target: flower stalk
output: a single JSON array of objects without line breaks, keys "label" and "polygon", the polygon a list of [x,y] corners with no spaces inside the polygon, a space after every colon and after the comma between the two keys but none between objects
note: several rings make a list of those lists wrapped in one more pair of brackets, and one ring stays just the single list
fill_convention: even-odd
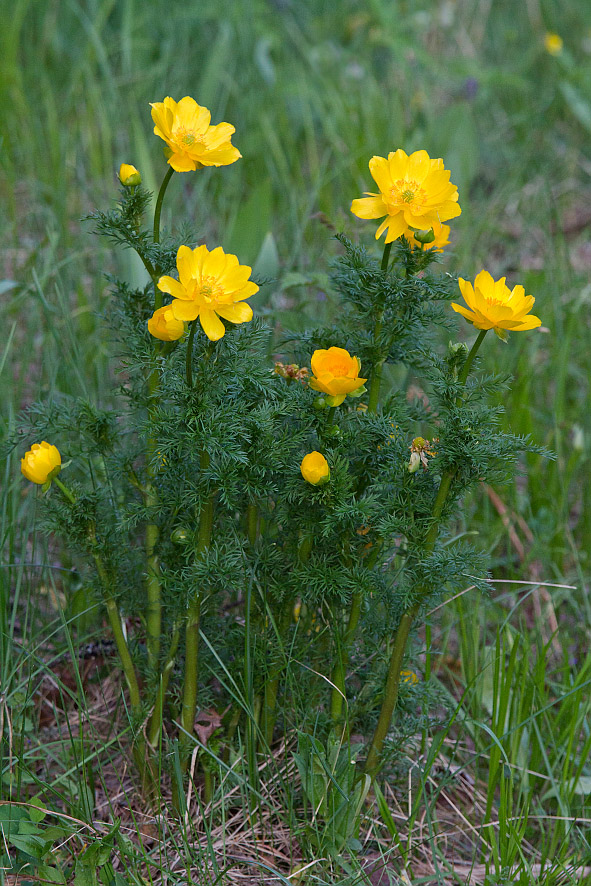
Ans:
[{"label": "flower stalk", "polygon": [[[387,355],[380,355],[377,360],[373,368],[369,392],[368,411],[373,412],[377,411],[378,406],[383,369],[383,365]],[[384,309],[383,306],[379,311],[374,329],[374,348],[377,348],[382,329]],[[385,273],[388,269],[392,246],[391,242],[385,244],[381,262],[381,270]]]},{"label": "flower stalk", "polygon": [[[410,631],[415,618],[419,611],[425,592],[425,588],[418,588],[415,603],[403,614],[394,637],[388,673],[380,715],[371,742],[365,766],[365,772],[374,777],[379,769],[383,746],[391,724],[398,697],[402,664]],[[424,555],[428,556],[433,552],[439,532],[441,516],[456,473],[454,468],[443,473],[433,507],[430,526],[424,540],[423,549]],[[463,387],[487,330],[482,330],[473,345],[462,368],[458,381]]]},{"label": "flower stalk", "polygon": [[[183,731],[180,743],[182,769],[186,768],[188,752],[188,744],[187,735],[193,735],[194,724],[197,706],[199,659],[199,634],[202,597],[198,590],[189,605],[185,630],[185,668],[181,718],[181,724]],[[198,536],[195,552],[196,559],[200,559],[208,549],[211,541],[214,511],[214,493],[212,492],[205,500],[202,505],[199,520]],[[202,451],[200,460],[202,472],[208,468],[210,460],[207,451]]]}]

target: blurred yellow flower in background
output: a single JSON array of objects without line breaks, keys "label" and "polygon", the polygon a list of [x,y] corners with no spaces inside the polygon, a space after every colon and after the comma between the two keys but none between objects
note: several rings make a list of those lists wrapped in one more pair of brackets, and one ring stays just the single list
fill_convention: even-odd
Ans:
[{"label": "blurred yellow flower in background", "polygon": [[563,50],[563,40],[558,34],[551,32],[546,32],[544,39],[544,45],[547,52],[552,55],[557,55]]},{"label": "blurred yellow flower in background", "polygon": [[459,286],[464,299],[470,310],[455,303],[450,304],[453,310],[461,314],[477,328],[483,330],[493,329],[503,339],[502,331],[525,331],[541,325],[541,319],[529,313],[535,302],[534,296],[526,296],[524,287],[518,284],[511,290],[506,286],[505,277],[495,282],[489,272],[482,270],[476,277],[473,285],[459,277]]},{"label": "blurred yellow flower in background", "polygon": [[148,329],[152,336],[162,341],[170,342],[175,341],[181,338],[185,331],[185,323],[181,320],[177,319],[174,314],[170,305],[166,305],[156,310],[153,315],[148,321]]},{"label": "blurred yellow flower in background", "polygon": [[248,266],[240,265],[237,257],[232,254],[226,254],[220,246],[210,252],[204,244],[194,249],[181,245],[177,254],[178,281],[169,276],[162,276],[157,283],[158,289],[171,295],[174,299],[170,307],[175,318],[180,321],[193,321],[198,317],[204,332],[210,340],[215,341],[224,336],[226,330],[219,317],[237,324],[250,321],[253,315],[252,309],[244,300],[256,293],[259,287],[249,279],[252,269]]},{"label": "blurred yellow flower in background", "polygon": [[385,242],[390,243],[406,233],[409,228],[424,230],[432,228],[436,237],[442,236],[442,223],[461,214],[456,186],[450,182],[450,172],[444,168],[443,159],[430,159],[426,151],[422,150],[408,155],[401,149],[390,153],[387,159],[376,155],[369,161],[369,169],[379,188],[379,193],[367,192],[367,196],[352,201],[351,210],[358,217],[364,219],[378,219],[386,216],[375,233],[376,240],[387,230]]},{"label": "blurred yellow flower in background", "polygon": [[243,155],[231,144],[231,137],[235,131],[235,127],[225,122],[210,126],[211,114],[208,109],[199,105],[193,98],[186,96],[178,102],[167,96],[163,102],[151,103],[154,133],[165,141],[168,148],[168,163],[176,172],[193,171],[201,167],[230,165]]},{"label": "blurred yellow flower in background", "polygon": [[330,478],[330,469],[326,459],[319,451],[313,451],[305,456],[302,461],[300,466],[301,474],[307,482],[313,485],[324,485]]},{"label": "blurred yellow flower in background", "polygon": [[358,377],[361,367],[358,357],[352,357],[346,349],[331,346],[328,350],[318,349],[314,351],[311,360],[311,367],[313,375],[309,382],[311,389],[327,394],[332,398],[329,402],[331,406],[337,406],[341,404],[347,395],[360,389],[368,379]]},{"label": "blurred yellow flower in background", "polygon": [[409,669],[403,669],[400,673],[400,679],[401,683],[414,686],[418,684],[419,679],[416,673]]},{"label": "blurred yellow flower in background", "polygon": [[61,466],[61,456],[56,446],[55,446],[44,441],[39,444],[33,444],[31,448],[21,460],[21,472],[27,479],[36,484],[42,485],[49,479],[51,474],[58,473]]}]

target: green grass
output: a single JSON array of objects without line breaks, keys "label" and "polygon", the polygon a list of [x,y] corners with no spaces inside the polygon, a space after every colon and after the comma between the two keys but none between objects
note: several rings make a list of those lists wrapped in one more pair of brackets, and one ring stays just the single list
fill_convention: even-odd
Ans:
[{"label": "green grass", "polygon": [[[469,869],[452,876],[453,856],[488,868],[489,883],[581,883],[584,875],[562,873],[564,866],[591,864],[587,822],[591,818],[589,604],[591,485],[589,224],[591,107],[590,38],[587,0],[517,4],[511,0],[440,2],[268,2],[249,0],[227,4],[222,19],[214,2],[195,4],[102,0],[6,0],[0,11],[0,143],[1,255],[0,434],[18,426],[17,413],[38,398],[80,396],[104,403],[115,372],[99,316],[110,305],[105,270],[142,280],[142,270],[129,254],[116,260],[79,219],[116,198],[116,172],[121,162],[133,162],[155,191],[165,171],[159,140],[152,136],[148,102],[189,94],[212,109],[213,119],[233,121],[243,161],[219,172],[174,177],[164,225],[183,215],[210,246],[222,243],[275,282],[264,287],[253,306],[281,327],[304,325],[335,308],[331,295],[318,301],[336,245],[324,225],[361,235],[369,230],[349,213],[350,201],[371,186],[368,158],[401,147],[443,157],[459,189],[463,215],[452,224],[452,247],[443,267],[472,278],[482,267],[526,285],[547,330],[489,347],[485,359],[489,368],[506,368],[516,378],[504,402],[508,425],[554,450],[556,461],[530,457],[514,487],[497,490],[522,548],[518,546],[485,490],[468,504],[458,532],[478,531],[476,542],[490,552],[494,578],[550,583],[547,589],[492,583],[490,599],[477,602],[470,591],[433,617],[433,685],[457,711],[452,726],[444,732],[436,722],[410,744],[397,763],[394,796],[387,792],[366,844],[391,855],[400,874],[404,857],[411,882],[424,882],[426,858],[438,882],[469,882]],[[39,789],[52,790],[67,813],[89,826],[94,815],[88,793],[109,773],[121,736],[114,733],[104,749],[93,732],[68,734],[42,748],[31,724],[51,649],[72,652],[72,583],[66,552],[56,551],[35,534],[35,495],[21,484],[17,453],[3,465],[0,498],[0,677],[5,726],[11,719],[17,778],[39,779]],[[160,841],[124,857],[131,877],[168,871],[171,884],[198,877],[208,858],[222,880],[228,864],[206,820],[174,833],[159,821]],[[295,820],[279,761],[273,784],[283,798],[284,827],[312,846],[322,822]],[[349,873],[313,864],[315,882],[360,882],[354,865]],[[558,31],[566,42],[562,55],[553,58],[542,48],[545,31]],[[73,689],[59,683],[59,694],[88,710],[79,673]],[[230,780],[220,783],[219,808],[229,809]],[[67,845],[79,857],[83,840],[74,834]],[[246,783],[237,778],[238,791],[249,808]],[[124,825],[134,833],[142,823],[130,816]],[[119,788],[132,808],[129,780]],[[117,727],[125,731],[125,711],[117,710]],[[122,814],[120,800],[102,816]],[[65,610],[50,603],[66,593]],[[266,794],[269,817],[280,814]],[[448,827],[463,833],[441,840]]]}]

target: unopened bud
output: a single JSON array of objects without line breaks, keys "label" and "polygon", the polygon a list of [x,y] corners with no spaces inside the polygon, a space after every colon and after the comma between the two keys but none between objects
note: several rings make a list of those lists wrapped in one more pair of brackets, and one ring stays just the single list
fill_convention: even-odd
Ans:
[{"label": "unopened bud", "polygon": [[119,172],[119,177],[121,184],[125,187],[134,187],[140,185],[142,180],[141,175],[135,166],[128,164],[121,164]]},{"label": "unopened bud", "polygon": [[425,244],[429,244],[435,241],[435,235],[432,227],[431,229],[425,230],[413,230],[414,239],[420,243]]},{"label": "unopened bud", "polygon": [[171,533],[171,539],[174,544],[181,545],[185,545],[191,543],[191,534],[186,527],[178,527]]}]

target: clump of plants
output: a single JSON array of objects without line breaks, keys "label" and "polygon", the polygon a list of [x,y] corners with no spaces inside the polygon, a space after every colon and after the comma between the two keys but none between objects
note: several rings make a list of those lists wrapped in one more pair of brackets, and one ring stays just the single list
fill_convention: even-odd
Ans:
[{"label": "clump of plants", "polygon": [[[189,97],[152,106],[155,134],[164,141],[168,165],[151,220],[147,222],[152,195],[142,186],[139,170],[124,163],[119,203],[93,215],[96,231],[139,255],[150,279],[141,289],[114,278],[104,331],[115,341],[121,367],[115,408],[65,398],[37,405],[22,421],[32,446],[22,460],[23,475],[42,488],[45,529],[58,534],[104,606],[127,688],[133,731],[132,750],[144,791],[153,796],[163,763],[187,778],[188,762],[197,747],[205,793],[210,798],[215,788],[216,765],[243,757],[243,771],[255,787],[260,756],[270,754],[279,736],[299,737],[296,758],[305,794],[338,822],[344,840],[352,833],[350,808],[358,813],[369,784],[397,751],[389,737],[401,692],[414,692],[418,681],[408,641],[413,628],[438,599],[472,585],[484,587],[487,563],[480,551],[451,532],[463,499],[479,482],[497,483],[510,477],[519,453],[535,448],[527,439],[500,432],[497,394],[508,382],[504,374],[479,373],[477,355],[489,330],[505,341],[509,331],[526,331],[541,324],[531,313],[534,298],[481,270],[473,281],[458,280],[464,304],[451,302],[477,333],[470,346],[452,342],[443,350],[439,330],[451,327],[450,300],[459,297],[458,284],[450,275],[435,272],[450,227],[444,223],[461,215],[457,190],[442,159],[431,159],[424,150],[407,155],[401,148],[368,164],[378,191],[352,201],[351,210],[358,218],[381,220],[374,238],[386,237],[381,258],[339,234],[342,253],[333,266],[332,285],[342,301],[336,322],[271,342],[271,332],[248,302],[259,291],[250,268],[219,246],[161,232],[161,208],[172,177],[225,166],[242,157],[231,142],[235,127],[225,123],[210,125],[210,113]],[[312,758],[326,748],[334,773],[342,768],[347,795],[355,799],[346,812],[328,783],[318,786]],[[367,739],[353,770],[338,757],[350,734],[361,730]],[[390,377],[420,379],[424,397],[384,381],[385,367],[404,367]],[[286,361],[273,364],[270,349],[283,347]]]}]

